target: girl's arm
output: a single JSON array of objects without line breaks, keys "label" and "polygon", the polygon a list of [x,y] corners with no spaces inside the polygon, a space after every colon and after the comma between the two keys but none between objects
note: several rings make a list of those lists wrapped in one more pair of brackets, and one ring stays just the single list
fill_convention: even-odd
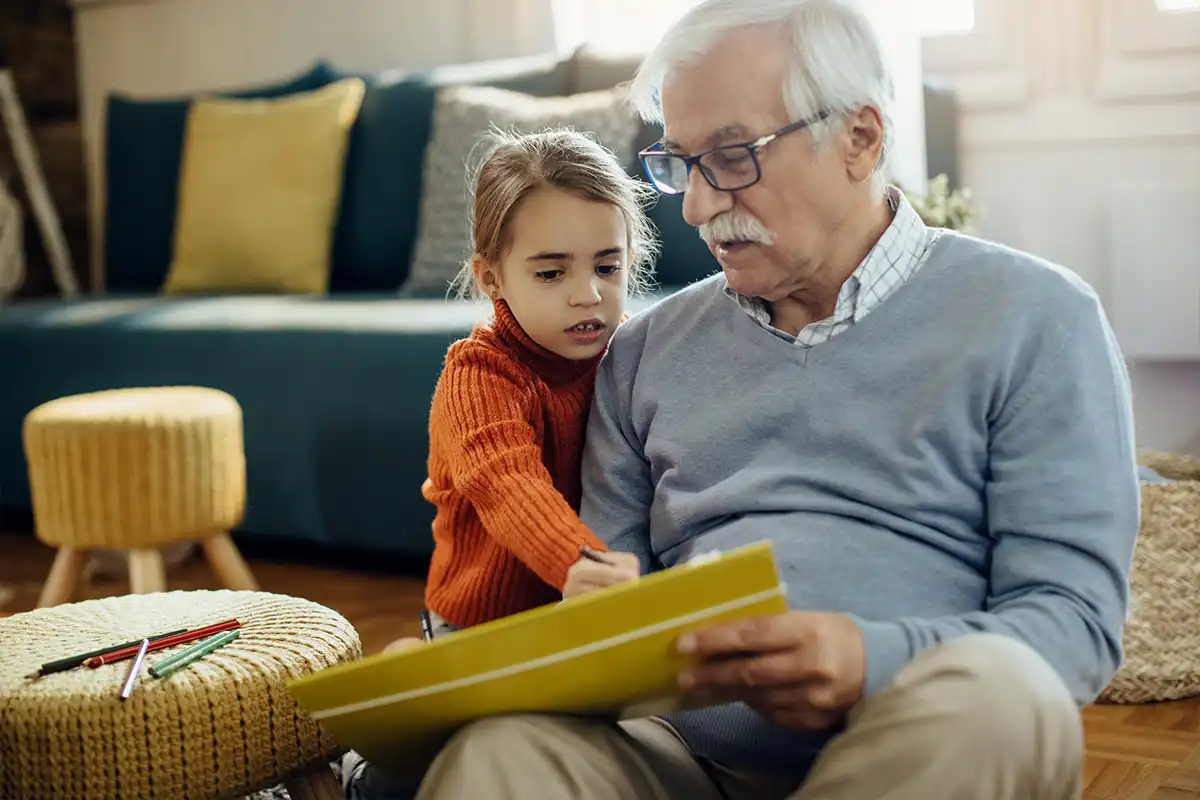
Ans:
[{"label": "girl's arm", "polygon": [[444,396],[434,404],[432,424],[443,426],[442,434],[450,444],[452,477],[455,485],[474,508],[488,533],[548,584],[562,591],[570,566],[579,560],[581,546],[604,550],[604,545],[583,523],[553,483],[528,416],[534,395],[522,370],[505,357],[482,345],[467,343],[449,352],[439,391]]}]

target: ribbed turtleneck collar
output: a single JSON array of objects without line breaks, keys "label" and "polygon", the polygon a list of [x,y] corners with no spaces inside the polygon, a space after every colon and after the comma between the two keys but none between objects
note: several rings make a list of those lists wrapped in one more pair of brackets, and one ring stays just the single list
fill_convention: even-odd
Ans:
[{"label": "ribbed turtleneck collar", "polygon": [[604,352],[588,359],[580,360],[567,359],[544,348],[535,342],[519,324],[505,300],[499,299],[494,301],[494,319],[491,326],[492,330],[502,344],[511,350],[536,374],[548,383],[555,384],[569,383],[595,367]]}]

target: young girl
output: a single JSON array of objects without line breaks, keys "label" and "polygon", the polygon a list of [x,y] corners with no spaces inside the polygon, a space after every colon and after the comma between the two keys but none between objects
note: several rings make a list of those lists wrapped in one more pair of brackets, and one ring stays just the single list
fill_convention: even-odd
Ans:
[{"label": "young girl", "polygon": [[[434,636],[515,613],[639,575],[636,555],[606,552],[610,567],[579,558],[583,547],[604,551],[604,544],[579,520],[581,450],[597,365],[624,313],[625,294],[642,288],[655,245],[641,203],[649,188],[628,175],[613,155],[587,136],[569,130],[522,135],[503,134],[477,173],[474,196],[474,255],[454,281],[460,295],[491,298],[494,317],[449,348],[434,394],[430,416],[429,476],[421,490],[437,510],[433,528],[435,546],[425,591]],[[350,752],[340,763],[347,798],[391,797],[393,781]],[[420,645],[420,640],[400,639],[386,649]]]},{"label": "young girl", "polygon": [[561,599],[570,567],[580,560],[581,547],[604,550],[602,543],[579,519],[581,449],[597,364],[623,315],[627,291],[641,288],[654,245],[641,203],[643,185],[629,176],[615,158],[589,137],[569,130],[517,136],[504,136],[479,169],[475,188],[474,255],[456,281],[460,293],[492,298],[494,319],[450,347],[433,399],[430,420],[429,476],[422,494],[438,508],[433,527],[435,546],[426,586],[426,604],[438,628],[471,626]]},{"label": "young girl", "polygon": [[433,527],[435,544],[425,594],[436,631],[474,625],[561,599],[570,567],[580,560],[580,548],[605,549],[575,514],[580,502],[580,459],[596,367],[624,313],[625,294],[643,287],[654,244],[641,202],[647,187],[629,176],[612,154],[584,134],[564,130],[526,135],[503,135],[477,172],[474,196],[474,254],[455,281],[459,294],[492,299],[494,319],[450,347],[431,407],[429,473],[422,494],[438,508]]}]

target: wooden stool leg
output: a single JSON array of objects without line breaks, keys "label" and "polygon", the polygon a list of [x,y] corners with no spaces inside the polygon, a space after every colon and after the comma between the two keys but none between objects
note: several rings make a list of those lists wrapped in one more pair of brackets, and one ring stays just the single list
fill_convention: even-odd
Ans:
[{"label": "wooden stool leg", "polygon": [[38,607],[46,607],[68,602],[81,575],[85,559],[85,552],[72,546],[64,546],[59,548],[46,581],[42,589],[38,602]]},{"label": "wooden stool leg", "polygon": [[228,533],[220,532],[204,540],[203,545],[207,558],[212,568],[227,589],[246,590],[257,591],[259,587],[250,570]]},{"label": "wooden stool leg", "polygon": [[283,784],[292,800],[343,800],[343,792],[328,764],[322,762],[309,767],[306,771],[288,780]]},{"label": "wooden stool leg", "polygon": [[136,549],[130,551],[127,556],[128,562],[131,592],[135,594],[160,592],[165,591],[166,587],[165,569],[160,552],[156,549]]}]

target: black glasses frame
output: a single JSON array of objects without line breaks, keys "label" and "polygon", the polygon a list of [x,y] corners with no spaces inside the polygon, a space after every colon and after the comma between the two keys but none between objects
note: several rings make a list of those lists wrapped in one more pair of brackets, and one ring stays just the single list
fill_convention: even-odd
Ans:
[{"label": "black glasses frame", "polygon": [[[748,188],[762,179],[762,168],[756,151],[785,135],[808,128],[828,118],[832,112],[823,111],[810,117],[788,124],[771,133],[750,142],[721,145],[691,156],[686,156],[665,151],[661,143],[641,151],[638,155],[645,175],[654,188],[664,194],[683,194],[685,190],[678,190],[660,183],[653,175],[649,161],[655,159],[678,159],[684,163],[689,178],[693,167],[699,168],[700,172],[707,182],[714,190],[728,192],[738,191]],[[718,185],[715,177],[701,160],[716,152],[743,151],[748,154],[754,167],[754,176],[746,183],[730,187]]]}]

